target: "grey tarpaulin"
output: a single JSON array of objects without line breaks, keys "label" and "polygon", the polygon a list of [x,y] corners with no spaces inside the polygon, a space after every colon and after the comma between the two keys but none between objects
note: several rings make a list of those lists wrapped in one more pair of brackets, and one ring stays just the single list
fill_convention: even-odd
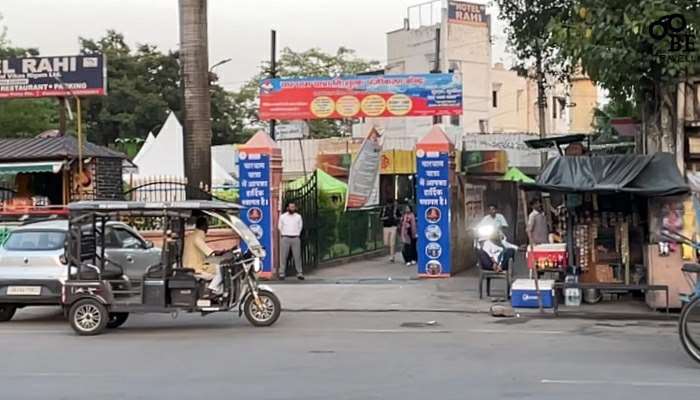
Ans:
[{"label": "grey tarpaulin", "polygon": [[677,167],[675,155],[667,153],[656,153],[652,155],[628,155],[557,157],[549,160],[537,178],[534,184],[527,185],[527,189],[547,192],[570,193],[613,193],[618,192],[635,194],[643,196],[665,196],[688,192],[689,188]]}]

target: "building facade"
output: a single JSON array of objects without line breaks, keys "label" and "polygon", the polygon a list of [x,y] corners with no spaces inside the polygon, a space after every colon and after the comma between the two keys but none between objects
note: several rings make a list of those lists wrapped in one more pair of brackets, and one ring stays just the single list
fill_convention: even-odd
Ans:
[{"label": "building facade", "polygon": [[[534,81],[512,70],[507,69],[502,63],[493,63],[493,50],[491,42],[491,16],[487,14],[485,5],[456,1],[439,0],[410,8],[402,29],[387,33],[387,57],[385,74],[428,73],[436,68],[436,39],[439,31],[440,39],[439,71],[461,73],[463,82],[463,112],[461,116],[440,117],[439,121],[443,124],[448,135],[453,136],[476,134],[539,133],[539,121],[537,105],[537,88]],[[545,126],[548,134],[586,133],[591,131],[593,109],[596,105],[596,87],[586,77],[579,77],[570,83],[557,83],[552,80],[546,93],[547,107]],[[422,136],[434,122],[431,117],[414,117],[410,118],[368,118],[362,123],[354,127],[353,136],[363,136],[372,125],[384,128],[389,136]]]}]

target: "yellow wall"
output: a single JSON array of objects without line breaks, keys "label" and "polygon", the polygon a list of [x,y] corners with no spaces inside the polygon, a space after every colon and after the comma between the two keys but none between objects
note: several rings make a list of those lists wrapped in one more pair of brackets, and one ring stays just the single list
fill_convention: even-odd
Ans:
[{"label": "yellow wall", "polygon": [[596,85],[589,79],[585,77],[572,78],[571,85],[571,102],[577,105],[570,109],[571,115],[571,122],[570,133],[588,133],[593,131],[593,116],[594,110],[597,106],[597,100],[598,96]]}]

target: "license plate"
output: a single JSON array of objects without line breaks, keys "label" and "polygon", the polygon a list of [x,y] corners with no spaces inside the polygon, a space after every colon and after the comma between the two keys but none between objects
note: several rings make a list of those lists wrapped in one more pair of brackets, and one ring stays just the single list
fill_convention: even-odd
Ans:
[{"label": "license plate", "polygon": [[11,286],[7,288],[7,295],[26,296],[35,296],[41,294],[41,287],[37,286]]}]

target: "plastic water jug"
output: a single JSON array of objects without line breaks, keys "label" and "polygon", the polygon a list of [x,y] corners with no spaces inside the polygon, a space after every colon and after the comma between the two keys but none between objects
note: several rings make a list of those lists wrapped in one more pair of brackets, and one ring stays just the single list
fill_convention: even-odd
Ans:
[{"label": "plastic water jug", "polygon": [[[582,294],[580,289],[576,288],[564,288],[565,306],[580,306],[582,301]],[[577,283],[577,276],[568,275],[565,280],[566,283]]]}]

